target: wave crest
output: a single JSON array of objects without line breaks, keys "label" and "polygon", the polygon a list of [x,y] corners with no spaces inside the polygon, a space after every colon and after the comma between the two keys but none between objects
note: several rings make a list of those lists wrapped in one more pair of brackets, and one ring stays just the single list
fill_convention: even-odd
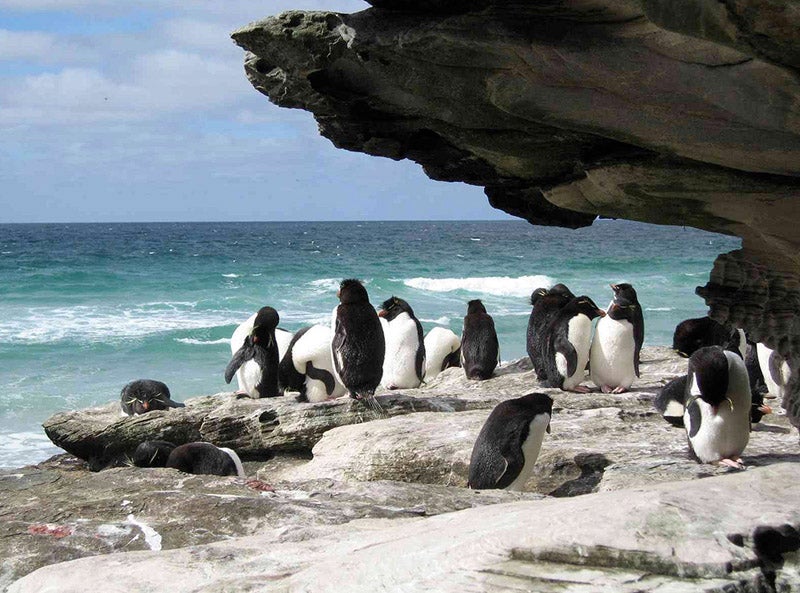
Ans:
[{"label": "wave crest", "polygon": [[544,275],[533,275],[517,277],[477,277],[455,278],[428,278],[420,277],[403,280],[404,285],[420,290],[431,292],[449,292],[457,290],[499,296],[528,297],[535,288],[543,287],[550,288],[554,283],[554,279]]}]

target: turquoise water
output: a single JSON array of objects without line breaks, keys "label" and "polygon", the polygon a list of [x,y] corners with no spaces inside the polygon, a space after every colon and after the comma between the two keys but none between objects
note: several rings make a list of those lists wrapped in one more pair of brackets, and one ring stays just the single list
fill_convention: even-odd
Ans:
[{"label": "turquoise water", "polygon": [[235,326],[267,303],[280,311],[282,327],[292,331],[312,323],[329,323],[339,281],[346,277],[363,278],[374,306],[395,293],[409,301],[426,331],[438,324],[459,332],[468,299],[481,298],[497,324],[503,361],[525,356],[525,330],[530,309],[527,300],[533,289],[563,281],[577,294],[587,294],[604,308],[611,298],[609,282],[632,282],[645,310],[646,344],[670,344],[675,323],[706,312],[693,288],[705,284],[715,256],[739,247],[739,240],[681,227],[661,227],[623,221],[599,220],[590,228],[575,231],[532,226],[522,221],[464,222],[206,223],[0,225],[0,467],[14,467],[42,460],[59,451],[45,438],[40,425],[50,414],[118,399],[121,386],[136,377],[164,380],[177,400],[232,389],[224,383],[223,372],[230,357],[228,340]]}]

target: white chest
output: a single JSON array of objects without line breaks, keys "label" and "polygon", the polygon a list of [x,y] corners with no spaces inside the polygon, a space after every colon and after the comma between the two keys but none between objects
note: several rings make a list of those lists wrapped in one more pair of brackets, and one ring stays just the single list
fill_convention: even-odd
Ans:
[{"label": "white chest", "polygon": [[635,346],[633,331],[633,326],[628,320],[615,320],[607,316],[599,320],[591,347],[590,359],[591,379],[597,386],[620,387],[629,388],[635,378],[634,356]]},{"label": "white chest", "polygon": [[533,473],[534,466],[540,452],[543,439],[550,421],[550,414],[539,414],[530,422],[528,436],[522,446],[522,451],[524,458],[524,465],[518,477],[506,488],[510,490],[521,490],[525,483]]},{"label": "white chest", "polygon": [[384,359],[382,383],[387,387],[404,388],[411,388],[419,386],[420,380],[416,372],[416,357],[419,346],[419,340],[416,322],[406,313],[401,313],[390,322],[383,324],[386,350]]},{"label": "white chest", "polygon": [[586,315],[580,314],[570,319],[568,326],[568,339],[575,349],[576,353],[577,361],[576,369],[571,376],[567,376],[568,368],[566,358],[560,353],[556,354],[556,365],[559,372],[564,378],[563,388],[568,390],[573,388],[582,382],[585,376],[585,369],[589,356],[592,333],[592,322]]}]

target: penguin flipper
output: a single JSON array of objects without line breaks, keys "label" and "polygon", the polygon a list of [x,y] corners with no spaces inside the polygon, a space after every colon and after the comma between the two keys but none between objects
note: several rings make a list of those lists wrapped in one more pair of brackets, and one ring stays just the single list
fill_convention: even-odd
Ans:
[{"label": "penguin flipper", "polygon": [[495,449],[483,451],[477,460],[470,465],[470,474],[468,483],[468,487],[472,489],[485,489],[502,488],[499,483],[508,470],[508,461]]},{"label": "penguin flipper", "polygon": [[564,377],[572,377],[577,370],[577,352],[571,342],[563,336],[557,336],[554,342],[555,352],[561,354],[565,357],[567,364],[567,373]]},{"label": "penguin flipper", "polygon": [[320,381],[325,385],[326,392],[329,397],[332,394],[335,388],[335,379],[331,373],[324,369],[318,369],[314,367],[311,361],[306,363],[306,373],[307,377]]},{"label": "penguin flipper", "polygon": [[636,313],[634,317],[633,329],[635,346],[634,351],[634,368],[636,377],[640,378],[640,355],[643,344],[644,336],[644,321],[641,306],[637,304],[636,307]]},{"label": "penguin flipper", "polygon": [[332,355],[335,371],[338,377],[343,378],[343,373],[342,358],[341,353],[347,341],[346,330],[344,326],[337,315],[335,322],[334,334],[331,342],[332,350]]},{"label": "penguin flipper", "polygon": [[689,438],[693,438],[699,432],[702,420],[702,417],[700,408],[696,398],[691,398],[686,407],[689,422],[686,428]]},{"label": "penguin flipper", "polygon": [[233,356],[226,368],[225,373],[225,377],[226,385],[230,383],[233,377],[238,370],[244,363],[253,358],[253,347],[250,337],[248,337],[242,346]]}]

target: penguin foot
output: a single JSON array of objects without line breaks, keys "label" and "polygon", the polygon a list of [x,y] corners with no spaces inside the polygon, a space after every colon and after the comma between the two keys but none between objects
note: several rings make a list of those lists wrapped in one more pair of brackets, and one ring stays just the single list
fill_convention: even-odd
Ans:
[{"label": "penguin foot", "polygon": [[623,393],[627,391],[627,388],[622,386],[619,386],[614,389],[612,389],[614,390],[610,393],[617,394]]},{"label": "penguin foot", "polygon": [[612,388],[611,387],[607,385],[603,385],[602,387],[601,385],[601,391],[605,394],[611,393],[612,392]]},{"label": "penguin foot", "polygon": [[578,385],[573,388],[566,391],[570,391],[578,393],[590,393],[591,389],[590,388],[583,385]]},{"label": "penguin foot", "polygon": [[746,467],[742,461],[740,457],[735,460],[726,458],[719,461],[718,464],[740,470],[744,470]]},{"label": "penguin foot", "polygon": [[242,399],[240,398],[245,397],[249,398],[251,397],[249,393],[249,392],[241,390],[234,392],[234,396],[238,399]]}]

